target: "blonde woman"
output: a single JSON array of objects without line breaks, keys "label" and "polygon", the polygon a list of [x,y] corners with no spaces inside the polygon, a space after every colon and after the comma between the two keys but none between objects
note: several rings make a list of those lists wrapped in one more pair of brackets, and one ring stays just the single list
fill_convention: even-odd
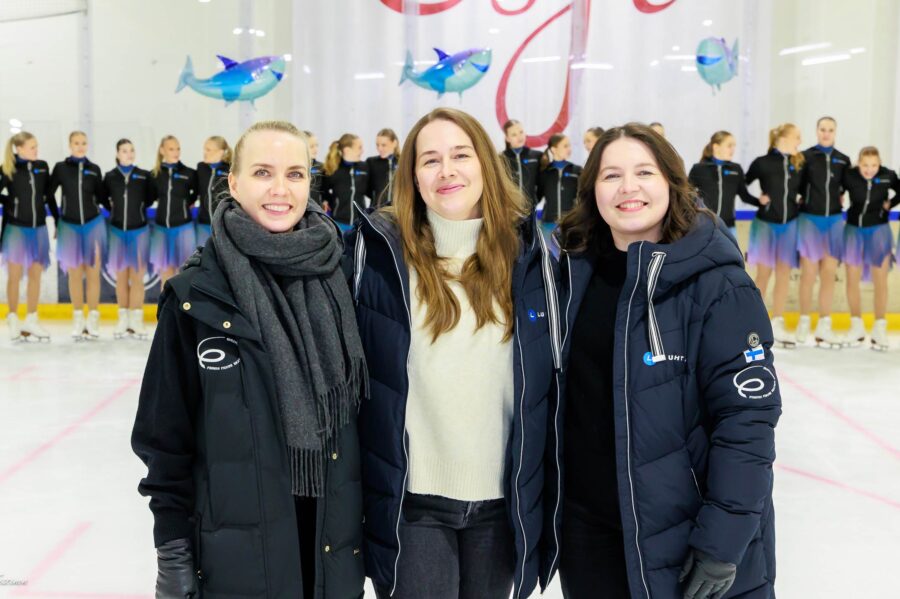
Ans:
[{"label": "blonde woman", "polygon": [[173,275],[196,248],[196,232],[191,217],[190,208],[196,200],[198,187],[197,172],[180,162],[180,143],[174,135],[167,135],[161,141],[157,151],[156,163],[152,171],[157,200],[157,206],[154,225],[151,234],[149,263],[160,276],[161,286]]}]

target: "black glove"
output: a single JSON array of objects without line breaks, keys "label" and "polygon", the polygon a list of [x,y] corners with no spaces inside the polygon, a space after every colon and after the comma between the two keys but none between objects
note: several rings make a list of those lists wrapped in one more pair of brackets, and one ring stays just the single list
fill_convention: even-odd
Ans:
[{"label": "black glove", "polygon": [[718,561],[710,555],[696,549],[692,549],[683,567],[678,582],[688,581],[685,586],[684,599],[721,599],[733,585],[736,577],[736,564]]},{"label": "black glove", "polygon": [[194,565],[191,544],[188,539],[176,539],[167,542],[157,548],[158,560],[158,574],[156,586],[156,599],[197,599],[200,595]]}]

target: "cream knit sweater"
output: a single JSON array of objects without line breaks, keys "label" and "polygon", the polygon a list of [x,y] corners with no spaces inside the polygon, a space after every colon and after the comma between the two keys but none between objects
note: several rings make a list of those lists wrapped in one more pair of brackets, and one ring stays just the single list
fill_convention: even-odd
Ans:
[{"label": "cream knit sweater", "polygon": [[[410,278],[412,322],[406,426],[409,437],[409,470],[408,489],[412,493],[436,495],[464,501],[477,501],[504,497],[503,478],[505,455],[513,417],[513,352],[511,340],[503,342],[504,328],[491,323],[476,331],[476,317],[460,284],[453,281],[449,285],[461,305],[461,316],[456,328],[443,334],[432,344],[430,332],[424,328],[426,308],[416,296],[417,276],[412,268]],[[449,221],[429,210],[428,217],[434,235],[437,254],[448,259],[447,269],[458,273],[466,259],[474,253],[483,220]]]}]

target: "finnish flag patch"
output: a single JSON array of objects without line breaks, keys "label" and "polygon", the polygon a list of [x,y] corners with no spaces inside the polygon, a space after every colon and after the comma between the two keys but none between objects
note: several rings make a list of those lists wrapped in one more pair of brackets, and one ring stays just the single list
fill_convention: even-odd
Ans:
[{"label": "finnish flag patch", "polygon": [[765,359],[765,355],[764,348],[760,346],[755,347],[747,349],[743,353],[746,363],[749,363],[757,361],[762,361]]}]

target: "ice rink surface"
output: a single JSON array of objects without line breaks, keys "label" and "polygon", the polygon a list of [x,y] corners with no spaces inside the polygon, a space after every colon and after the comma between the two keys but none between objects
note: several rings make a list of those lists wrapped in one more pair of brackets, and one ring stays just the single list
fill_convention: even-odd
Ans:
[{"label": "ice rink surface", "polygon": [[[151,513],[135,489],[145,467],[131,451],[129,441],[149,341],[111,340],[111,324],[104,323],[103,340],[76,344],[67,338],[67,323],[49,323],[54,339],[50,344],[11,345],[5,336],[0,341],[0,570],[0,597],[120,599],[152,599],[156,572]],[[883,597],[894,596],[900,553],[900,338],[893,338],[894,350],[883,354],[864,348],[834,351],[809,347],[775,351],[785,413],[777,429],[778,459],[775,468],[778,574],[776,589],[781,599]],[[556,579],[544,597],[561,598]]]}]

